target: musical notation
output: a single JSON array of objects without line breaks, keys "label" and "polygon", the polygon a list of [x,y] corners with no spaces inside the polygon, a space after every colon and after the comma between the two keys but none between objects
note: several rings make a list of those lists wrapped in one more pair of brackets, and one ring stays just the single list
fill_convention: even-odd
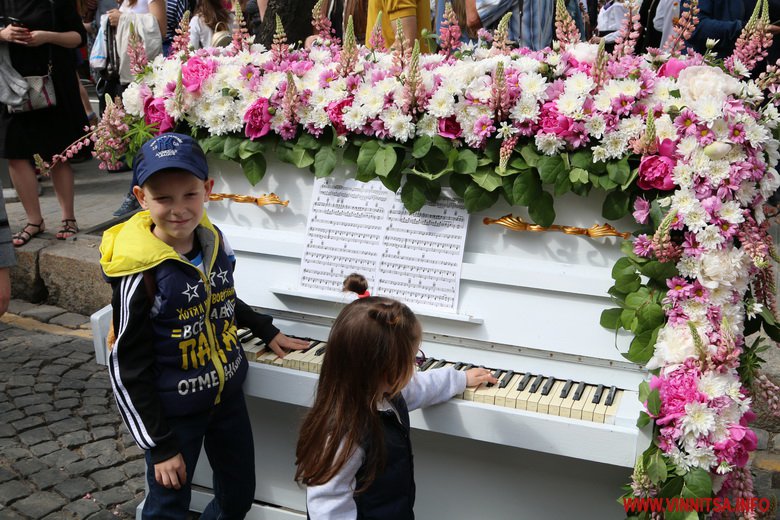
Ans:
[{"label": "musical notation", "polygon": [[344,276],[356,271],[367,277],[372,293],[397,298],[407,303],[456,311],[458,299],[459,282],[468,218],[462,203],[449,193],[445,193],[440,203],[426,205],[417,213],[410,215],[397,194],[387,191],[378,180],[365,183],[351,180],[341,181],[330,178],[316,180],[307,229],[307,239],[301,264],[300,285],[320,291],[340,291]]}]

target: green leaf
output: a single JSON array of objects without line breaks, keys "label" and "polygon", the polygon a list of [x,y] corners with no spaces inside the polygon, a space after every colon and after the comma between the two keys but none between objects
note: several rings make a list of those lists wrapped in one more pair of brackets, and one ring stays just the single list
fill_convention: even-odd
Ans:
[{"label": "green leaf", "polygon": [[776,325],[771,325],[765,322],[763,325],[763,329],[769,338],[776,342],[780,342],[780,328]]},{"label": "green leaf", "polygon": [[379,150],[380,146],[379,142],[375,140],[371,140],[362,145],[358,154],[357,161],[358,173],[362,176],[373,175],[375,172],[375,156]]},{"label": "green leaf", "polygon": [[379,179],[386,188],[394,193],[398,191],[401,185],[403,175],[400,170],[395,170],[391,172],[391,173],[384,177],[379,177]]},{"label": "green leaf", "polygon": [[342,160],[348,162],[356,164],[360,149],[360,147],[352,143],[348,143],[344,148],[342,154]]},{"label": "green leaf", "polygon": [[449,164],[449,160],[447,154],[436,147],[432,147],[428,153],[417,162],[418,165],[422,164],[422,170],[430,174],[439,174],[444,172]]},{"label": "green leaf", "polygon": [[452,143],[450,139],[444,138],[438,135],[433,137],[433,147],[442,151],[445,155],[449,153],[449,151],[453,149]]},{"label": "green leaf", "polygon": [[432,137],[426,135],[422,135],[415,139],[412,152],[412,156],[417,159],[424,157],[430,149],[433,143]]},{"label": "green leaf", "polygon": [[654,389],[648,394],[647,401],[647,408],[648,412],[654,416],[658,416],[660,412],[661,405],[660,394],[658,389]]},{"label": "green leaf", "polygon": [[528,210],[530,218],[537,224],[544,227],[548,227],[552,225],[555,219],[556,214],[555,214],[553,198],[551,194],[545,191],[541,191],[537,197],[529,203]]},{"label": "green leaf", "polygon": [[304,148],[293,146],[292,150],[287,154],[287,157],[291,163],[298,168],[306,168],[314,163],[314,156],[311,151]]},{"label": "green leaf", "polygon": [[589,176],[587,171],[578,167],[574,167],[569,173],[569,180],[573,183],[579,182],[584,184],[589,182]]},{"label": "green leaf", "polygon": [[641,277],[637,274],[628,274],[626,275],[620,275],[615,281],[614,287],[622,293],[627,295],[633,293],[638,290],[641,285]]},{"label": "green leaf", "polygon": [[536,167],[540,157],[539,153],[535,149],[534,145],[530,144],[526,144],[521,148],[520,153],[523,158],[527,164],[531,167]]},{"label": "green leaf", "polygon": [[487,191],[491,192],[502,186],[502,180],[500,176],[496,174],[493,168],[489,166],[481,167],[471,175],[472,179],[481,187]]},{"label": "green leaf", "polygon": [[316,150],[322,147],[316,138],[310,134],[303,132],[296,142],[296,146],[302,148],[309,150]]},{"label": "green leaf", "polygon": [[324,146],[316,153],[314,163],[314,173],[316,177],[327,177],[333,172],[338,161],[337,153],[331,146]]},{"label": "green leaf", "polygon": [[515,155],[509,160],[508,165],[511,168],[518,170],[525,170],[529,169],[530,165],[520,156]]},{"label": "green leaf", "polygon": [[700,468],[695,468],[690,470],[684,475],[685,487],[692,493],[693,497],[700,498],[706,498],[712,496],[712,480],[709,473]]},{"label": "green leaf", "polygon": [[407,175],[406,180],[401,190],[401,199],[405,207],[410,213],[414,213],[420,210],[425,204],[427,200],[425,182],[422,178],[410,175]]},{"label": "green leaf", "polygon": [[642,381],[639,386],[638,394],[638,398],[640,402],[644,403],[648,398],[650,391],[649,383],[646,381]]},{"label": "green leaf", "polygon": [[628,157],[626,156],[617,161],[609,161],[606,166],[607,172],[609,179],[616,183],[618,185],[622,185],[626,183],[630,177],[631,171],[628,161]]},{"label": "green leaf", "polygon": [[649,424],[651,419],[650,418],[650,417],[646,412],[642,411],[640,413],[636,423],[637,428],[643,428]]},{"label": "green leaf", "polygon": [[453,190],[460,198],[465,199],[465,193],[467,188],[471,185],[472,181],[470,175],[458,175],[454,174],[449,176],[449,182],[450,186]]},{"label": "green leaf", "polygon": [[684,485],[684,481],[682,477],[675,477],[668,480],[661,489],[660,496],[666,498],[670,498],[679,496],[682,491]]},{"label": "green leaf", "polygon": [[568,173],[563,161],[560,156],[543,156],[538,161],[537,168],[542,182],[546,184],[551,184],[555,183],[559,176],[564,175],[568,178]]},{"label": "green leaf", "polygon": [[580,150],[574,153],[570,154],[570,163],[573,168],[577,168],[585,170],[591,170],[594,165],[593,161],[592,152],[586,149],[587,150]]},{"label": "green leaf", "polygon": [[513,192],[513,186],[517,176],[507,177],[502,177],[502,188],[501,193],[504,197],[507,202],[510,206],[514,206],[515,204]]},{"label": "green leaf", "polygon": [[652,303],[652,298],[649,291],[646,287],[640,287],[639,289],[627,295],[625,301],[627,308],[634,309],[638,309],[647,303]]},{"label": "green leaf", "polygon": [[528,171],[520,174],[515,179],[513,187],[513,197],[515,204],[526,206],[530,205],[532,201],[536,199],[542,190],[541,183],[537,177],[533,172]]},{"label": "green leaf", "polygon": [[240,161],[244,173],[248,181],[254,186],[264,177],[266,170],[266,161],[263,154],[255,154],[248,158]]},{"label": "green leaf", "polygon": [[224,156],[231,160],[237,160],[239,157],[239,148],[241,144],[244,140],[242,137],[231,136],[226,136],[225,144],[222,152]]},{"label": "green leaf", "polygon": [[603,204],[602,211],[602,215],[609,220],[619,220],[630,212],[630,197],[628,193],[620,191],[613,191],[608,194]]},{"label": "green leaf", "polygon": [[657,451],[651,455],[646,468],[646,472],[652,483],[658,484],[667,479],[667,472],[666,463],[660,451]]},{"label": "green leaf", "polygon": [[461,149],[458,153],[457,158],[454,163],[454,170],[459,173],[472,174],[477,170],[478,157],[471,149]]},{"label": "green leaf", "polygon": [[624,329],[628,330],[632,330],[634,326],[634,322],[636,321],[636,312],[631,309],[624,309],[621,314],[621,322]]},{"label": "green leaf", "polygon": [[254,141],[248,139],[241,141],[238,151],[238,155],[241,160],[247,159],[247,158],[259,153],[263,153],[265,150],[265,146],[263,142],[259,141]]},{"label": "green leaf", "polygon": [[645,305],[638,309],[637,314],[639,330],[643,331],[657,328],[665,322],[665,314],[661,306],[656,303],[651,303],[646,305]]},{"label": "green leaf", "polygon": [[397,158],[395,149],[388,147],[381,147],[376,153],[374,157],[375,165],[375,172],[378,176],[383,177],[390,173],[396,164]]},{"label": "green leaf", "polygon": [[640,272],[649,278],[665,286],[666,280],[670,279],[678,274],[677,268],[674,263],[670,262],[663,263],[655,260],[653,260],[640,267]]},{"label": "green leaf", "polygon": [[464,199],[465,207],[469,213],[480,211],[491,207],[497,200],[499,195],[499,191],[492,191],[492,192],[485,190],[472,181],[467,187],[464,194]]},{"label": "green leaf", "polygon": [[493,164],[498,164],[500,159],[500,151],[501,141],[497,139],[489,139],[482,153],[486,157],[490,159]]},{"label": "green leaf", "polygon": [[558,177],[555,183],[554,192],[555,196],[560,196],[570,191],[572,186],[572,182],[569,178],[569,175],[564,173]]},{"label": "green leaf", "polygon": [[601,176],[596,176],[595,179],[591,178],[591,182],[599,185],[605,190],[611,190],[619,186],[605,175]]},{"label": "green leaf", "polygon": [[199,143],[205,154],[212,153],[218,154],[223,152],[226,139],[226,136],[211,136],[204,139],[199,140]]},{"label": "green leaf", "polygon": [[603,310],[600,319],[600,325],[605,328],[613,330],[617,330],[620,326],[620,316],[622,312],[622,308],[612,308]]},{"label": "green leaf", "polygon": [[[634,338],[631,343],[628,352],[623,356],[630,361],[637,364],[646,364],[650,359],[653,356],[658,329],[643,331]],[[657,415],[651,408],[650,412]]]}]

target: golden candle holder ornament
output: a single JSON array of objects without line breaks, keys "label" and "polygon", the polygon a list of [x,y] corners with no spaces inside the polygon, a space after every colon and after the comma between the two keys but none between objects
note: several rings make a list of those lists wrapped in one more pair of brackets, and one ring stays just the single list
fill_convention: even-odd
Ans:
[{"label": "golden candle holder ornament", "polygon": [[256,197],[248,195],[244,195],[224,193],[212,193],[208,196],[210,201],[217,201],[227,199],[240,203],[247,203],[256,205],[261,207],[268,205],[277,205],[288,206],[290,200],[282,201],[275,193],[266,194]]},{"label": "golden candle holder ornament", "polygon": [[571,235],[586,236],[592,238],[600,238],[612,236],[622,237],[624,239],[628,239],[632,234],[628,232],[621,232],[608,223],[600,224],[596,224],[589,228],[585,228],[572,226],[554,225],[547,227],[528,223],[520,217],[509,214],[496,219],[485,217],[482,222],[486,225],[496,224],[515,231],[544,232],[560,232]]}]

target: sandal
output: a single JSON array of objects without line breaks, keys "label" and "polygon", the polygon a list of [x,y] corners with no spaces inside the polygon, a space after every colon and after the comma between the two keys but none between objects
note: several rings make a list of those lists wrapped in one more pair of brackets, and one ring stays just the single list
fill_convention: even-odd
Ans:
[{"label": "sandal", "polygon": [[[29,223],[31,222],[26,223],[22,230],[14,234],[13,234],[12,238],[14,247],[20,247],[26,245],[33,237],[38,235],[44,231],[44,223],[42,220],[39,224]],[[28,231],[28,228],[35,228],[35,231],[32,233]]]},{"label": "sandal", "polygon": [[59,240],[64,240],[72,237],[80,231],[76,223],[76,219],[64,219],[60,222],[63,224],[57,232],[55,237]]}]

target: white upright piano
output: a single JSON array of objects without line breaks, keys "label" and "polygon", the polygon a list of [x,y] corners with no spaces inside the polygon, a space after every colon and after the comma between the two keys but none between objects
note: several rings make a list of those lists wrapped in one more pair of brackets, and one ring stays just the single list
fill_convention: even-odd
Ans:
[{"label": "white upright piano", "polygon": [[[641,406],[636,395],[639,383],[647,376],[642,368],[626,361],[619,352],[627,350],[629,339],[599,326],[601,310],[612,306],[607,291],[612,283],[610,271],[620,253],[620,237],[593,239],[559,233],[524,233],[482,223],[484,217],[496,218],[517,210],[501,201],[490,210],[470,216],[461,276],[458,313],[417,313],[425,329],[422,349],[428,358],[485,367],[497,370],[516,400],[499,399],[504,406],[494,404],[500,389],[411,413],[417,496],[415,510],[419,520],[599,519],[626,517],[617,500],[629,478],[637,455],[649,445],[649,437],[635,426]],[[326,341],[332,321],[345,303],[297,290],[314,175],[270,158],[266,175],[256,187],[251,186],[235,163],[209,160],[216,193],[258,195],[273,192],[290,205],[261,207],[224,200],[207,204],[209,217],[228,238],[238,258],[235,278],[238,297],[274,318],[275,325],[289,335]],[[294,368],[251,361],[245,389],[253,427],[257,473],[256,502],[248,519],[305,519],[305,490],[293,481],[297,430],[316,390],[317,374],[303,363]],[[571,194],[556,200],[556,223],[587,228],[603,221],[598,193],[584,199]],[[201,510],[210,499],[211,473],[204,455],[195,474],[192,510]],[[631,231],[631,222],[612,223],[623,231]],[[568,380],[571,384],[566,399],[559,397]],[[577,402],[571,402],[578,387],[582,394]],[[523,393],[516,388],[526,378]]]}]

